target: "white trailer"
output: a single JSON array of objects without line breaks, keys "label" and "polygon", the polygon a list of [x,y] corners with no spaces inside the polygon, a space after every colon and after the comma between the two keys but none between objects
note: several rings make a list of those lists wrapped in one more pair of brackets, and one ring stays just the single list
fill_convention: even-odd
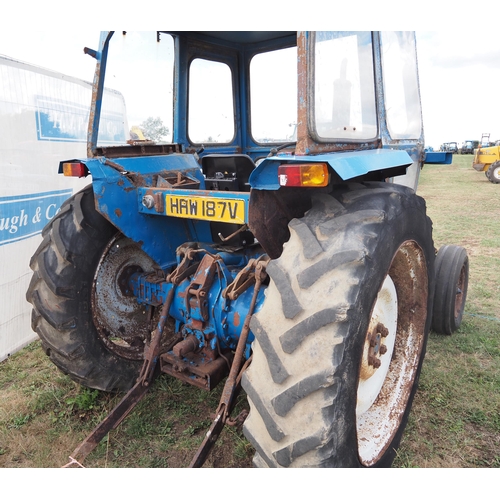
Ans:
[{"label": "white trailer", "polygon": [[[18,61],[4,56],[0,56],[0,362],[35,339],[36,335],[31,328],[31,305],[26,302],[25,295],[32,273],[28,263],[41,242],[41,232],[47,223],[58,211],[63,201],[86,185],[90,179],[79,179],[64,177],[58,174],[59,161],[86,157],[87,132],[92,90],[92,83]],[[124,101],[120,94],[109,90],[113,97],[112,109],[106,109],[109,137],[100,137],[100,142],[111,144],[128,134]]]}]

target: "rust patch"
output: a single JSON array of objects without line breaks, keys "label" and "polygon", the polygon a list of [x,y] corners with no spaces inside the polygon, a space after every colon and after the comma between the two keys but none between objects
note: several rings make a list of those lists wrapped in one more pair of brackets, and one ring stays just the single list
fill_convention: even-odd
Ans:
[{"label": "rust patch", "polygon": [[233,319],[234,325],[234,326],[238,327],[240,325],[241,321],[241,320],[240,316],[238,312],[235,312],[234,317],[234,321]]},{"label": "rust patch", "polygon": [[114,212],[117,217],[121,217],[122,216],[122,212],[121,209],[117,208]]}]

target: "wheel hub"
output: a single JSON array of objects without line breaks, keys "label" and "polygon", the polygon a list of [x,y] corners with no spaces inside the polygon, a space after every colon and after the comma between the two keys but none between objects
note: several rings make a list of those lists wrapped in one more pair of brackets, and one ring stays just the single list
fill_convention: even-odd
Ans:
[{"label": "wheel hub", "polygon": [[369,409],[377,397],[385,380],[394,348],[396,334],[398,305],[396,289],[391,278],[387,276],[379,293],[374,307],[364,346],[360,375],[356,412],[360,416]]},{"label": "wheel hub", "polygon": [[493,170],[492,176],[496,181],[500,181],[500,165]]},{"label": "wheel hub", "polygon": [[364,344],[358,383],[356,415],[356,422],[359,459],[364,466],[374,465],[383,455],[394,438],[402,420],[413,388],[422,351],[427,314],[428,288],[427,266],[421,249],[415,242],[407,241],[399,249],[395,255],[390,270],[383,283],[374,305]]},{"label": "wheel hub", "polygon": [[150,310],[138,303],[128,286],[128,282],[131,275],[137,272],[152,272],[155,268],[155,264],[139,247],[136,243],[122,235],[112,239],[104,251],[96,270],[92,291],[92,308],[94,322],[100,338],[107,348],[122,357],[134,360],[142,360],[145,341],[149,338],[151,327],[151,321]]},{"label": "wheel hub", "polygon": [[467,277],[466,270],[465,266],[461,268],[459,280],[457,284],[457,287],[455,301],[455,306],[454,310],[455,318],[458,318],[462,311],[464,306],[465,296],[463,292],[465,290]]}]

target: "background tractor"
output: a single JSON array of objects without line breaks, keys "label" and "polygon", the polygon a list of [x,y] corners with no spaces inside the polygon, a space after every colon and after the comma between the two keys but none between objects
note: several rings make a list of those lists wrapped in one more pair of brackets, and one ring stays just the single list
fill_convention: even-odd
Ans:
[{"label": "background tractor", "polygon": [[474,151],[473,168],[479,172],[483,171],[490,182],[496,184],[500,184],[500,140],[488,146],[480,146]]},{"label": "background tractor", "polygon": [[479,147],[480,143],[480,141],[474,140],[465,140],[462,144],[460,151],[461,154],[473,154],[475,150]]},{"label": "background tractor", "polygon": [[[217,415],[191,466],[200,467],[230,414],[240,386],[248,397],[250,412],[244,423],[244,433],[255,449],[254,465],[261,467],[363,467],[391,465],[402,435],[416,390],[430,328],[449,335],[460,326],[467,291],[468,259],[462,247],[447,246],[436,252],[424,200],[415,193],[424,161],[439,161],[424,149],[415,41],[413,32],[199,32],[103,33],[97,50],[85,49],[97,61],[89,126],[87,157],[62,161],[59,168],[65,176],[92,176],[92,183],[66,202],[44,231],[44,240],[30,262],[34,274],[26,297],[33,305],[32,324],[51,360],[72,379],[90,388],[127,393],[119,404],[71,456],[79,464],[105,434],[126,416],[159,374],[176,377],[205,391],[225,383]],[[114,112],[116,103],[126,101],[128,123]]]},{"label": "background tractor", "polygon": [[446,142],[448,143],[443,143],[440,148],[441,152],[442,151],[453,153],[458,153],[458,151],[459,151],[457,142]]}]

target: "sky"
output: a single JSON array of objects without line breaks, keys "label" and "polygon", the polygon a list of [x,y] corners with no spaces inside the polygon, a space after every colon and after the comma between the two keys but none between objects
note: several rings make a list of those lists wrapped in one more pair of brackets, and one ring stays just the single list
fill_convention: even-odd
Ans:
[{"label": "sky", "polygon": [[500,140],[499,98],[500,76],[500,45],[494,30],[485,30],[479,34],[472,22],[469,29],[451,29],[444,31],[417,31],[417,50],[419,65],[420,88],[426,144],[437,148],[443,142],[460,142],[471,139],[480,140],[483,133],[489,133],[491,141]]},{"label": "sky", "polygon": [[[495,30],[487,29],[478,35],[477,31],[452,22],[442,22],[445,29],[432,31],[416,30],[420,85],[425,139],[426,145],[438,149],[443,142],[460,142],[471,139],[480,140],[483,133],[489,133],[491,141],[500,140],[500,121],[498,117],[498,89],[500,82],[500,45]],[[70,31],[66,28],[40,30],[38,25],[33,29],[0,29],[0,54],[92,82],[96,60],[82,52],[84,47],[98,48],[99,30],[75,28]]]}]

